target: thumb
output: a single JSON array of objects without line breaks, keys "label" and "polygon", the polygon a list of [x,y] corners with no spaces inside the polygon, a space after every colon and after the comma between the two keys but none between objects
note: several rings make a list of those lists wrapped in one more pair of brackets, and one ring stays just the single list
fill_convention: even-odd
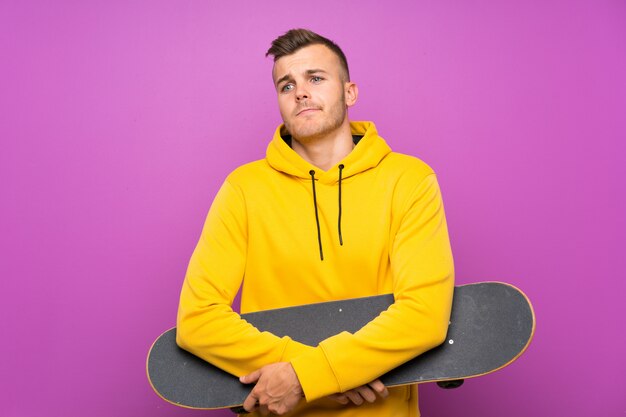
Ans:
[{"label": "thumb", "polygon": [[240,382],[246,384],[257,382],[261,375],[261,370],[257,370],[247,375],[245,375],[239,378]]}]

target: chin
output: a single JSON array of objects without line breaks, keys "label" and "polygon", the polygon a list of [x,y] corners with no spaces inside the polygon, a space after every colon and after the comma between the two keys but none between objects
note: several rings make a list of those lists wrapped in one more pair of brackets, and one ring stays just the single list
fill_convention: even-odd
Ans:
[{"label": "chin", "polygon": [[322,128],[317,124],[315,124],[310,121],[307,123],[302,123],[302,121],[298,121],[293,124],[289,123],[285,123],[286,129],[289,133],[291,135],[296,138],[304,138],[317,135]]},{"label": "chin", "polygon": [[294,124],[285,122],[286,128],[293,138],[295,138],[302,143],[306,143],[329,134],[338,129],[342,126],[343,119],[339,117],[335,119],[331,118],[316,119],[296,119]]},{"label": "chin", "polygon": [[293,138],[297,139],[300,142],[309,142],[319,137],[324,135],[325,133],[323,129],[317,129],[306,128],[302,129],[295,129],[290,132]]}]

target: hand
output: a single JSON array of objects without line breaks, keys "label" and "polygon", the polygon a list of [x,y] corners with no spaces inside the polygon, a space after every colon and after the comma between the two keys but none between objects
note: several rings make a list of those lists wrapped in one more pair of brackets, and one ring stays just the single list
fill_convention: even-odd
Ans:
[{"label": "hand", "polygon": [[289,362],[278,362],[266,366],[250,374],[240,378],[240,382],[245,384],[256,383],[255,387],[244,401],[243,406],[246,411],[251,412],[258,408],[259,412],[264,416],[270,413],[281,415],[293,410],[298,403],[303,397],[303,391],[296,374],[292,366]]},{"label": "hand", "polygon": [[351,402],[355,405],[361,405],[366,401],[370,403],[376,401],[377,397],[386,398],[388,395],[388,390],[381,381],[377,379],[367,384],[345,392],[331,395],[330,398],[345,406]]}]

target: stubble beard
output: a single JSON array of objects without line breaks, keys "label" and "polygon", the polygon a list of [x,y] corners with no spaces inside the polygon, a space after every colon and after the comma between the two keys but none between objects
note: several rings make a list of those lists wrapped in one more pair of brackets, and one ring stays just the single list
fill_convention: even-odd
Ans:
[{"label": "stubble beard", "polygon": [[[284,120],[286,130],[290,133],[292,137],[301,143],[309,143],[325,136],[340,128],[345,119],[347,111],[345,104],[345,92],[342,91],[340,99],[331,106],[325,113],[330,116],[318,122],[310,120],[301,120],[300,123],[294,124]],[[301,106],[306,108],[306,105]]]}]

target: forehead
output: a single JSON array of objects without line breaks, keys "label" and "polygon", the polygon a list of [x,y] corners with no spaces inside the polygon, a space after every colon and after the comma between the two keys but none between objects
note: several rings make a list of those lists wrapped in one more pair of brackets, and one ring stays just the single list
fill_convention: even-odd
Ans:
[{"label": "forehead", "polygon": [[340,68],[340,61],[336,54],[323,44],[315,44],[300,49],[294,53],[280,58],[274,64],[272,72],[272,76],[274,81],[288,74],[295,75],[300,73],[304,73],[308,70],[313,69],[322,69],[329,73],[334,73],[339,74]]}]

